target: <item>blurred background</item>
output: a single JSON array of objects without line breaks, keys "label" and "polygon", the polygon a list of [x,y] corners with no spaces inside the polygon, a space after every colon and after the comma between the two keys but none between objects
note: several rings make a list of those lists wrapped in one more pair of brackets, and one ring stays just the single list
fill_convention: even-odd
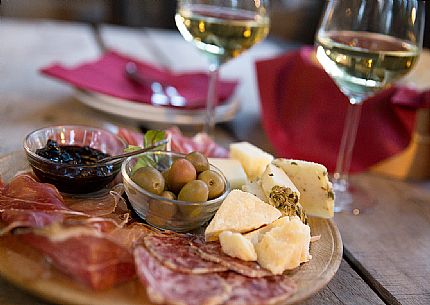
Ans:
[{"label": "blurred background", "polygon": [[[23,0],[2,0],[0,7],[0,15],[6,17],[31,18],[40,18],[87,22],[92,24],[107,23],[127,26],[168,28],[175,29],[174,20],[176,1],[172,0],[151,0],[147,1],[139,0],[39,0],[35,1]],[[325,1],[319,0],[272,0],[272,22],[270,35],[290,41],[313,44],[314,35]],[[430,1],[426,2],[427,18],[424,42],[425,47],[430,47]]]}]

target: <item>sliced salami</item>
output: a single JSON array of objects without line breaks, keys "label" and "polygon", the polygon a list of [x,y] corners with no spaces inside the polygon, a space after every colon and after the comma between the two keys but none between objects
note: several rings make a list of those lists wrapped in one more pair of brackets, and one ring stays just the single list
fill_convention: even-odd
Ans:
[{"label": "sliced salami", "polygon": [[215,262],[204,260],[199,253],[196,248],[191,245],[190,235],[176,234],[172,233],[170,234],[166,234],[148,235],[144,237],[144,243],[149,252],[166,266],[174,270],[186,273],[202,274],[229,270],[224,266]]},{"label": "sliced salami", "polygon": [[269,271],[259,266],[258,263],[251,261],[244,261],[227,255],[222,252],[221,245],[217,242],[213,242],[205,243],[204,239],[196,235],[192,240],[193,245],[197,250],[202,258],[206,260],[221,264],[231,270],[249,277],[263,277],[272,275]]},{"label": "sliced salami", "polygon": [[144,246],[139,246],[134,249],[134,254],[137,272],[139,278],[146,287],[148,296],[153,303],[162,304],[189,305],[214,305],[221,304],[229,298],[231,289],[224,279],[214,273],[206,274],[202,275],[198,274],[188,274],[174,271],[166,267],[154,257],[150,253]]},{"label": "sliced salami", "polygon": [[228,300],[223,304],[228,305],[271,305],[288,299],[297,289],[295,283],[286,276],[270,276],[258,278],[252,278],[241,275],[234,272],[226,272],[221,274],[221,275],[231,287],[232,291]]}]

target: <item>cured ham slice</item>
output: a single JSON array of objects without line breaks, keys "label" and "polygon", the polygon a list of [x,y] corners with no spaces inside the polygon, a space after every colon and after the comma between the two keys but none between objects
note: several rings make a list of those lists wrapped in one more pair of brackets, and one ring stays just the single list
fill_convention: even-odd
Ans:
[{"label": "cured ham slice", "polygon": [[56,188],[52,185],[47,183],[43,183],[37,182],[34,178],[29,175],[24,174],[14,177],[3,189],[2,194],[4,197],[8,197],[23,201],[36,202],[40,204],[46,203],[53,208],[61,209],[65,209],[63,198]]},{"label": "cured ham slice", "polygon": [[115,186],[108,192],[103,193],[99,195],[94,195],[90,197],[86,196],[68,196],[64,197],[64,201],[66,206],[71,209],[75,211],[79,211],[91,216],[103,216],[111,214],[116,211],[123,214],[128,212],[127,206],[125,201],[122,195],[124,192],[124,188],[123,184],[119,184]]},{"label": "cured ham slice", "polygon": [[297,290],[295,283],[292,280],[285,276],[271,276],[260,278],[252,278],[243,276],[233,272],[227,272],[220,275],[225,279],[232,289],[229,299],[223,304],[228,305],[269,305],[278,303],[287,299]]},{"label": "cured ham slice", "polygon": [[115,243],[104,236],[103,234],[80,227],[64,228],[55,225],[50,228],[45,228],[37,233],[30,233],[19,235],[21,240],[46,255],[57,269],[89,287],[95,290],[104,290],[131,279],[135,276],[134,260],[132,255],[129,250]]},{"label": "cured ham slice", "polygon": [[1,223],[8,226],[2,229],[1,234],[8,232],[13,229],[19,227],[41,227],[51,223],[63,221],[66,215],[81,216],[86,216],[86,214],[71,210],[65,206],[61,195],[53,185],[38,182],[32,177],[28,175],[19,175],[1,189],[0,196],[0,217]]},{"label": "cured ham slice", "polygon": [[197,236],[192,239],[192,243],[199,253],[202,258],[213,262],[218,263],[228,268],[228,269],[249,277],[263,277],[267,276],[272,275],[270,271],[262,268],[257,262],[251,261],[244,261],[227,255],[222,252],[221,245],[217,242],[212,242],[206,243],[202,237]]},{"label": "cured ham slice", "polygon": [[153,303],[162,304],[199,305],[214,305],[221,304],[229,298],[231,289],[224,279],[214,273],[206,274],[202,275],[198,274],[188,274],[174,271],[166,267],[149,253],[144,246],[137,246],[134,252],[137,274],[142,283],[146,286],[147,294],[150,299]]},{"label": "cured ham slice", "polygon": [[134,245],[145,236],[151,234],[155,234],[159,232],[158,230],[145,224],[135,222],[123,228],[119,228],[112,231],[108,236],[108,238],[119,244],[129,249],[133,249]]},{"label": "cured ham slice", "polygon": [[200,274],[218,272],[227,270],[227,268],[220,264],[202,259],[195,247],[192,246],[190,240],[190,236],[177,234],[160,234],[156,235],[152,234],[144,237],[144,243],[149,252],[166,266],[174,270],[186,273]]},{"label": "cured ham slice", "polygon": [[195,151],[199,151],[207,157],[217,157],[219,158],[228,157],[228,151],[214,142],[208,135],[204,133],[200,133],[196,135],[192,138],[185,137],[177,127],[172,127],[166,130],[166,132],[171,141],[171,150],[177,152],[186,154]]}]

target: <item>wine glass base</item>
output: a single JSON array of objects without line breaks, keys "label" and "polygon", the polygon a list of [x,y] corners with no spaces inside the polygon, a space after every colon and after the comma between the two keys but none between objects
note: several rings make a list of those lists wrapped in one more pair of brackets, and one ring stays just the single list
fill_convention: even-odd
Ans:
[{"label": "wine glass base", "polygon": [[374,206],[375,202],[369,195],[361,190],[350,185],[348,185],[339,189],[335,190],[335,196],[334,213],[351,213],[357,215],[364,213],[373,206]]}]

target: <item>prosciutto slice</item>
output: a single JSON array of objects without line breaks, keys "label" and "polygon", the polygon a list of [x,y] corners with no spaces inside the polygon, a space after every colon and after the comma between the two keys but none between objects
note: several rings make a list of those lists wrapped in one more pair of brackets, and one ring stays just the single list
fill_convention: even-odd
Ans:
[{"label": "prosciutto slice", "polygon": [[57,269],[94,290],[104,290],[131,279],[135,276],[134,260],[130,251],[122,246],[115,243],[97,231],[81,227],[72,227],[66,228],[54,225],[50,228],[45,228],[40,231],[19,235],[21,240],[46,255]]},{"label": "prosciutto slice", "polygon": [[146,286],[147,294],[151,301],[158,304],[193,305],[214,305],[221,304],[229,298],[231,287],[217,274],[213,273],[201,275],[199,274],[188,274],[174,271],[166,267],[149,253],[144,246],[138,246],[134,251],[137,273],[140,280]]},{"label": "prosciutto slice", "polygon": [[69,209],[64,204],[63,198],[56,188],[52,184],[41,183],[37,182],[34,178],[29,175],[24,174],[18,176],[11,180],[11,182],[0,189],[0,222],[7,227],[2,229],[1,234],[8,232],[13,229],[19,227],[42,227],[51,223],[63,221],[66,215],[81,216],[86,216],[86,214]]},{"label": "prosciutto slice", "polygon": [[160,234],[156,235],[152,234],[144,237],[144,243],[149,252],[166,266],[174,270],[186,273],[200,274],[218,272],[227,270],[227,268],[220,264],[202,259],[197,250],[191,245],[190,236],[177,234],[171,233],[173,234]]},{"label": "prosciutto slice", "polygon": [[177,127],[172,127],[166,130],[166,132],[171,141],[171,150],[177,152],[186,154],[195,151],[199,151],[207,157],[217,157],[219,158],[228,157],[229,153],[226,149],[216,144],[214,140],[204,133],[199,133],[192,138],[185,137]]}]

